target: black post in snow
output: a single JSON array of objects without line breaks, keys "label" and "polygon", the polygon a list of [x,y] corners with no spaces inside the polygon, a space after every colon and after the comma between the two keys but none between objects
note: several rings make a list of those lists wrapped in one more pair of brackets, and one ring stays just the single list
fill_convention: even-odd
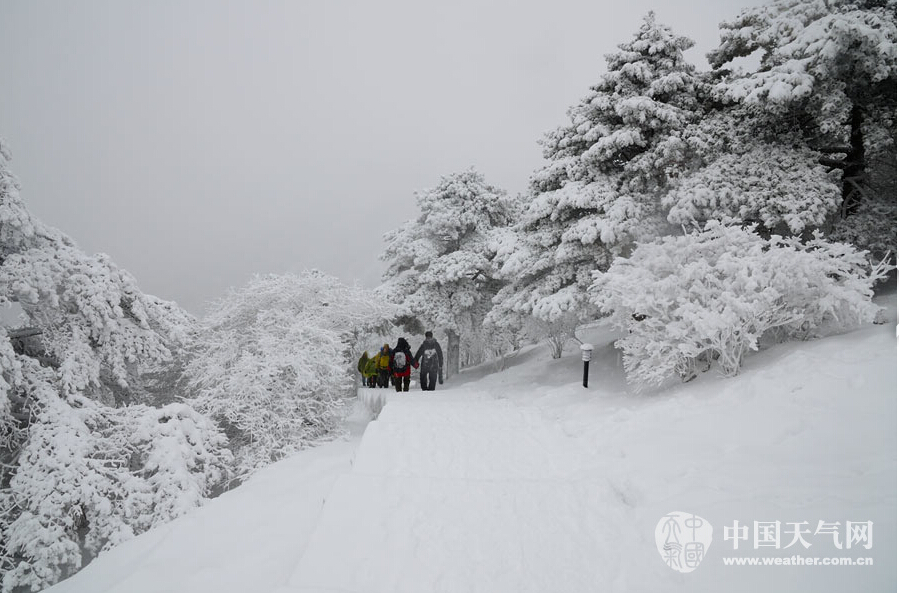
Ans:
[{"label": "black post in snow", "polygon": [[584,363],[583,370],[583,387],[588,388],[589,362],[592,356],[593,344],[585,343],[580,346],[582,353],[582,359]]}]

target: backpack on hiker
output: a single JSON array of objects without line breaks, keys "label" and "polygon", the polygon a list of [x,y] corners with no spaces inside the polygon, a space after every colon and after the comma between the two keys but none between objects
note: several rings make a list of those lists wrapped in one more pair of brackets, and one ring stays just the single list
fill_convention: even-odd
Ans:
[{"label": "backpack on hiker", "polygon": [[432,365],[436,365],[438,361],[437,354],[437,350],[434,348],[428,348],[423,351],[422,360],[422,364],[429,367]]},{"label": "backpack on hiker", "polygon": [[396,352],[394,356],[394,367],[395,371],[400,372],[404,371],[406,367],[407,362],[405,353],[401,352]]}]

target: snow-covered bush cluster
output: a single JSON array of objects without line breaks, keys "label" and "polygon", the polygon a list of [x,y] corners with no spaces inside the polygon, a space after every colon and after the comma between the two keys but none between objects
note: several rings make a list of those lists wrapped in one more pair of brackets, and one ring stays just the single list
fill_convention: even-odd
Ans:
[{"label": "snow-covered bush cluster", "polygon": [[674,224],[690,226],[712,220],[730,223],[759,223],[767,229],[799,235],[807,229],[822,228],[840,204],[840,191],[833,174],[828,174],[823,166],[817,163],[815,151],[756,141],[747,146],[729,147],[710,156],[711,162],[686,175],[661,201],[668,209],[667,220]]},{"label": "snow-covered bush cluster", "polygon": [[185,370],[193,393],[192,404],[217,422],[228,435],[236,460],[236,477],[242,477],[258,468],[297,451],[338,430],[344,411],[344,400],[351,392],[355,363],[355,343],[365,331],[383,327],[395,312],[395,308],[377,299],[373,294],[358,287],[347,287],[334,278],[315,271],[302,274],[257,276],[241,288],[235,289],[214,305],[194,340],[192,357]]},{"label": "snow-covered bush cluster", "polygon": [[686,147],[684,158],[669,170],[671,180],[665,194],[661,196],[661,206],[671,224],[693,226],[712,220],[745,224],[757,223],[761,232],[797,235],[809,230],[826,226],[840,204],[839,174],[819,162],[819,151],[804,144],[805,128],[794,118],[772,118],[756,112],[752,106],[740,104],[721,105],[713,99],[714,91],[707,85],[702,87],[702,114],[690,125],[675,133]]},{"label": "snow-covered bush cluster", "polygon": [[139,405],[114,408],[77,395],[71,403],[54,397],[41,407],[18,459],[19,468],[7,489],[0,492],[0,504],[6,513],[15,513],[15,520],[3,521],[4,591],[11,591],[18,586],[27,586],[36,591],[80,569],[84,558],[89,558],[159,524],[163,524],[200,505],[214,486],[226,481],[231,461],[225,438],[206,417],[184,404],[170,404],[162,409]]},{"label": "snow-covered bush cluster", "polygon": [[738,374],[745,354],[758,349],[762,338],[806,339],[822,327],[835,330],[873,321],[879,308],[871,302],[873,284],[884,277],[886,265],[871,266],[863,253],[846,244],[828,242],[819,235],[804,243],[796,238],[762,238],[751,229],[709,222],[704,230],[639,245],[628,259],[617,259],[607,272],[598,274],[592,289],[598,306],[611,316],[612,324],[628,333],[615,343],[623,352],[628,380],[640,386],[658,385],[671,376],[692,379],[700,365],[716,361],[724,375]]}]

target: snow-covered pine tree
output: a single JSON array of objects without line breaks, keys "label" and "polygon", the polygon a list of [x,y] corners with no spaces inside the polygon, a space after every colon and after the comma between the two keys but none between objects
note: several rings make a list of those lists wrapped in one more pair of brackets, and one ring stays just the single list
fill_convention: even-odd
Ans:
[{"label": "snow-covered pine tree", "polygon": [[394,307],[359,287],[343,285],[338,279],[314,270],[302,274],[268,275],[256,277],[242,287],[232,290],[212,306],[193,342],[192,355],[185,372],[194,393],[193,405],[214,419],[227,433],[236,455],[236,478],[242,478],[265,465],[282,458],[334,433],[343,417],[344,401],[355,374],[356,352],[367,332],[383,329],[396,312]]},{"label": "snow-covered pine tree", "polygon": [[499,287],[492,261],[495,233],[509,225],[513,216],[513,205],[504,191],[488,184],[483,175],[473,169],[444,176],[435,187],[416,193],[416,201],[422,215],[385,235],[387,246],[380,258],[388,264],[378,291],[386,298],[401,305],[413,316],[428,327],[447,333],[445,373],[449,376],[459,371],[461,338],[471,339],[482,331],[482,322],[491,305],[491,299]]},{"label": "snow-covered pine tree", "polygon": [[532,315],[547,322],[570,325],[593,317],[597,311],[587,294],[594,269],[607,269],[616,255],[624,254],[634,241],[657,236],[666,225],[660,199],[669,186],[670,174],[682,165],[687,147],[677,132],[698,118],[697,89],[700,81],[682,55],[694,43],[656,21],[653,13],[649,13],[634,38],[606,57],[607,71],[586,97],[567,111],[571,122],[546,135],[542,143],[547,164],[531,177],[527,205],[513,236],[498,248],[502,277],[510,283],[498,293],[488,321],[496,326],[523,325],[522,316]]},{"label": "snow-covered pine tree", "polygon": [[19,195],[19,185],[6,165],[10,155],[0,141],[0,306],[16,305],[22,310],[23,327],[3,329],[7,335],[0,342],[0,569],[3,592],[26,586],[38,591],[79,569],[86,559],[142,531],[169,520],[200,504],[215,485],[224,481],[230,459],[224,439],[211,422],[183,403],[156,408],[134,402],[146,399],[142,388],[143,372],[165,364],[186,335],[191,318],[173,304],[142,294],[133,278],[103,255],[87,256],[68,237],[31,216]]},{"label": "snow-covered pine tree", "polygon": [[[721,24],[721,45],[707,56],[711,64],[725,75],[724,67],[736,58],[760,52],[760,66],[753,72],[731,74],[717,86],[718,95],[725,100],[736,101],[755,109],[758,118],[792,119],[803,129],[808,146],[819,152],[818,162],[842,172],[841,217],[845,218],[857,213],[865,200],[871,201],[869,179],[870,157],[885,152],[895,155],[896,121],[896,0],[775,0],[768,4],[744,10],[736,19]],[[893,193],[885,198],[895,202]]]}]

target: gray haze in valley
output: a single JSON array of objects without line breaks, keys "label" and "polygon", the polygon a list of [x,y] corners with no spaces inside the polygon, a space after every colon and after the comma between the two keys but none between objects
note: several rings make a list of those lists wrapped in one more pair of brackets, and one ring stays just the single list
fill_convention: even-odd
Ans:
[{"label": "gray haze in valley", "polygon": [[537,139],[566,120],[566,109],[583,97],[605,67],[603,56],[631,38],[650,9],[659,20],[698,43],[687,56],[701,70],[708,67],[703,55],[717,44],[717,24],[761,0],[592,2],[584,0],[423,2],[419,0],[343,1],[94,1],[0,0],[0,53],[3,57],[0,133],[13,153],[11,168],[21,181],[23,198],[32,213],[73,237],[84,251],[108,253],[119,266],[131,272],[145,291],[176,302],[197,315],[214,299],[258,273],[287,273],[313,268],[372,288],[380,283],[382,234],[417,216],[413,193],[436,185],[440,176],[475,166],[490,182],[514,194],[524,191],[529,174],[543,163]]}]

